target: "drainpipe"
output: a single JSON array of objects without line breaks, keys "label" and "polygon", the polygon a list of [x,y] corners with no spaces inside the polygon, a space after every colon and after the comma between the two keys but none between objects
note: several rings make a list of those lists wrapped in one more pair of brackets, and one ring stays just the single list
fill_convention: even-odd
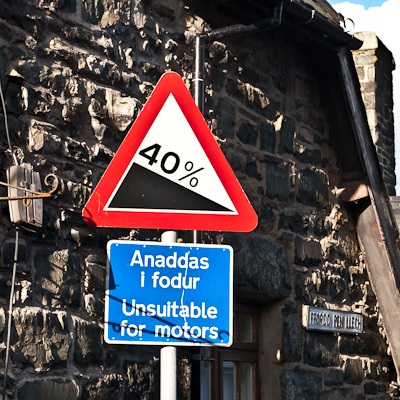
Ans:
[{"label": "drainpipe", "polygon": [[204,112],[204,66],[205,62],[204,57],[204,51],[205,45],[215,40],[239,36],[276,28],[280,26],[282,19],[283,0],[274,0],[274,5],[272,15],[266,19],[252,24],[247,25],[239,24],[210,31],[200,34],[196,37],[195,48],[195,67],[194,88],[195,92],[194,99],[196,104],[202,113]]},{"label": "drainpipe", "polygon": [[[244,25],[240,24],[214,30],[197,35],[195,43],[195,64],[194,87],[194,100],[201,113],[204,114],[204,99],[205,85],[204,81],[205,57],[205,46],[215,40],[249,34],[269,29],[273,29],[280,26],[282,19],[283,0],[273,0],[274,5],[273,9],[272,16],[266,19],[256,23],[248,25]],[[201,386],[200,382],[201,370],[201,355],[199,350],[192,352],[192,376],[198,379],[192,379],[192,393],[200,399]],[[193,242],[197,244],[198,236],[198,231],[193,231]]]},{"label": "drainpipe", "polygon": [[398,244],[398,234],[396,223],[393,216],[388,197],[380,172],[379,163],[368,125],[367,117],[359,88],[355,67],[350,50],[342,48],[337,51],[340,65],[344,92],[347,99],[350,115],[353,121],[353,127],[365,173],[368,178],[370,205],[362,205],[356,223],[360,245],[366,257],[371,284],[378,300],[394,364],[396,369],[398,382],[400,382],[400,332],[398,328],[400,324],[400,256]]},{"label": "drainpipe", "polygon": [[348,49],[342,48],[338,50],[338,55],[343,83],[343,87],[348,103],[351,116],[354,122],[354,130],[365,171],[369,184],[371,202],[375,209],[379,219],[379,223],[383,238],[383,240],[386,244],[392,265],[397,266],[394,270],[394,277],[399,288],[400,288],[400,265],[399,250],[395,234],[396,230],[396,226],[389,202],[388,196],[385,188],[380,170],[379,163],[374,143],[373,142],[364,105],[359,87],[359,82],[355,68],[352,55]]}]

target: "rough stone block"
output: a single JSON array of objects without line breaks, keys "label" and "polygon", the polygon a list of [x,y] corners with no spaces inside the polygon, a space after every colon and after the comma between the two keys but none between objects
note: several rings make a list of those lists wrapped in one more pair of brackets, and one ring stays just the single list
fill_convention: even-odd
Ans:
[{"label": "rough stone block", "polygon": [[174,21],[176,17],[176,15],[173,4],[172,3],[168,4],[161,1],[156,1],[152,6],[152,8],[161,18],[166,19],[170,22]]},{"label": "rough stone block", "polygon": [[294,137],[295,133],[296,123],[294,119],[289,117],[284,117],[282,121],[280,132],[279,150],[279,154],[285,154],[283,153],[293,154],[294,142]]},{"label": "rough stone block", "polygon": [[258,71],[248,66],[248,67],[242,70],[240,74],[241,79],[246,82],[258,82],[259,80],[259,76]]},{"label": "rough stone block", "polygon": [[125,399],[135,398],[137,396],[144,396],[149,399],[157,400],[159,397],[159,361],[153,360],[143,364],[138,364],[128,365],[126,373],[127,379],[127,389]]},{"label": "rough stone block", "polygon": [[354,58],[355,64],[359,66],[372,65],[373,65],[375,61],[374,58],[374,54],[366,55],[362,54],[364,55],[356,55]]},{"label": "rough stone block", "polygon": [[275,198],[286,203],[289,199],[290,194],[289,181],[289,171],[288,167],[284,165],[280,165],[274,162],[266,162],[265,171],[266,169],[266,196],[270,198]]},{"label": "rough stone block", "polygon": [[212,66],[209,71],[209,73],[208,78],[210,82],[216,83],[220,85],[223,85],[227,78],[227,76],[225,72],[222,69],[215,66]]},{"label": "rough stone block", "polygon": [[241,142],[254,146],[256,146],[258,138],[259,133],[257,129],[254,125],[253,125],[246,122],[242,124],[241,124],[238,132],[237,135]]},{"label": "rough stone block", "polygon": [[28,129],[28,141],[29,149],[36,151],[42,150],[54,155],[55,156],[65,156],[65,151],[61,134],[54,126],[35,120],[31,120],[30,125]]},{"label": "rough stone block", "polygon": [[[11,267],[14,261],[15,245],[15,239],[8,239],[3,242],[2,247],[2,260],[3,266],[7,266]],[[17,257],[19,267],[23,266],[23,270],[27,271],[27,244],[25,240],[20,238],[18,245],[18,259]]]},{"label": "rough stone block", "polygon": [[76,11],[76,0],[59,0],[59,8],[64,11],[68,12],[73,13]]},{"label": "rough stone block", "polygon": [[4,331],[5,325],[5,312],[4,308],[0,307],[0,334]]},{"label": "rough stone block", "polygon": [[89,255],[85,261],[86,265],[85,276],[85,287],[88,291],[99,290],[104,290],[104,285],[106,273],[105,260],[100,259],[94,255]]},{"label": "rough stone block", "polygon": [[67,138],[64,145],[65,145],[65,153],[67,157],[70,157],[76,160],[87,161],[90,159],[90,150],[86,144],[87,143],[80,142],[71,138]]},{"label": "rough stone block", "polygon": [[252,159],[251,159],[247,161],[245,171],[248,176],[255,179],[260,180],[263,178],[258,170],[258,164],[256,160]]},{"label": "rough stone block", "polygon": [[276,136],[275,127],[272,123],[264,122],[265,121],[258,123],[257,129],[259,133],[260,139],[260,149],[268,152],[273,153],[275,152],[276,140]]},{"label": "rough stone block", "polygon": [[307,216],[300,212],[296,210],[283,210],[279,215],[279,229],[289,230],[294,233],[299,234],[305,234],[308,229],[308,223],[309,221]]},{"label": "rough stone block", "polygon": [[225,59],[228,55],[226,51],[226,45],[220,42],[216,41],[215,41],[208,46],[210,59],[217,65],[222,62],[223,64]]},{"label": "rough stone block", "polygon": [[281,378],[282,390],[283,394],[282,399],[285,400],[322,400],[322,374],[318,372],[308,371],[297,369],[293,370],[283,370]]},{"label": "rough stone block", "polygon": [[62,107],[60,103],[56,97],[44,90],[29,88],[28,91],[28,96],[30,100],[28,104],[28,111],[31,115],[35,115],[36,117],[43,118],[47,121],[56,124],[62,124]]},{"label": "rough stone block", "polygon": [[294,288],[296,299],[300,300],[306,304],[312,302],[312,297],[310,293],[312,290],[312,284],[311,279],[308,274],[305,267],[295,266],[296,270],[294,281]]},{"label": "rough stone block", "polygon": [[12,81],[8,83],[7,88],[5,95],[5,101],[7,112],[14,114],[19,115],[23,114],[25,108],[22,91],[20,83],[14,82]]},{"label": "rough stone block", "polygon": [[109,374],[111,375],[106,375],[100,378],[96,378],[94,377],[90,379],[85,386],[83,393],[82,400],[89,400],[93,399],[104,400],[117,400],[121,398],[121,394],[123,391],[123,379],[121,375],[115,374]]},{"label": "rough stone block", "polygon": [[[115,56],[114,49],[114,44],[109,34],[103,30],[102,31],[98,30],[95,31],[87,27],[80,25],[67,25],[63,24],[60,28],[62,32],[62,37],[66,39],[70,43],[76,44],[83,48],[90,48],[104,54],[111,59]],[[71,77],[68,81],[70,87],[66,88],[69,92],[72,88],[73,92],[69,95],[78,95],[77,89],[82,89],[82,82],[75,77]]]},{"label": "rough stone block", "polygon": [[321,151],[318,149],[313,149],[308,147],[300,146],[296,146],[296,149],[294,154],[296,159],[303,163],[315,165],[320,165],[322,160]]},{"label": "rough stone block", "polygon": [[316,217],[309,221],[310,222],[310,226],[316,236],[328,236],[331,231],[332,227],[332,222],[327,218],[320,217],[316,216]]},{"label": "rough stone block", "polygon": [[33,264],[35,267],[35,277],[36,287],[35,294],[42,304],[57,307],[63,306],[66,307],[75,307],[79,306],[81,293],[80,286],[80,277],[81,275],[80,268],[72,252],[67,249],[56,251],[52,251],[52,249],[41,248],[35,251],[33,258]]},{"label": "rough stone block", "polygon": [[79,389],[74,382],[62,379],[40,379],[32,381],[25,381],[18,390],[18,400],[52,400],[56,399],[61,400],[77,400],[79,393]]},{"label": "rough stone block", "polygon": [[367,394],[374,395],[378,394],[378,386],[376,382],[371,381],[364,383],[364,393]]},{"label": "rough stone block", "polygon": [[90,293],[89,294],[85,294],[84,299],[84,303],[86,312],[91,316],[102,316],[104,313],[104,303],[97,298],[94,294]]},{"label": "rough stone block", "polygon": [[6,305],[7,299],[9,299],[10,288],[11,284],[10,279],[8,276],[0,276],[0,298],[2,298],[2,304]]},{"label": "rough stone block", "polygon": [[235,251],[235,261],[234,280],[236,289],[255,296],[261,296],[264,298],[282,298],[287,297],[290,293],[290,270],[288,260],[284,248],[277,245],[274,241],[257,237],[248,237],[230,234],[225,236],[224,243],[231,244]]},{"label": "rough stone block", "polygon": [[74,352],[74,359],[77,364],[84,367],[93,364],[99,366],[103,364],[102,339],[102,331],[98,324],[89,322],[75,317],[74,322],[76,333],[76,342]]},{"label": "rough stone block", "polygon": [[59,202],[62,201],[65,207],[77,208],[81,209],[85,205],[88,200],[90,196],[91,192],[90,188],[80,183],[76,183],[71,181],[66,182],[62,181],[61,185],[61,189],[58,195]]},{"label": "rough stone block", "polygon": [[357,359],[347,358],[344,362],[344,377],[345,383],[348,383],[354,385],[359,385],[362,381],[364,377],[364,371],[363,364],[361,359]]},{"label": "rough stone block", "polygon": [[218,124],[217,128],[219,133],[221,131],[222,136],[226,138],[230,138],[234,137],[234,129],[236,113],[236,106],[229,98],[223,97],[218,100],[218,103],[216,109],[216,113]]},{"label": "rough stone block", "polygon": [[322,257],[322,250],[320,242],[315,240],[311,239],[306,240],[296,236],[295,243],[295,263],[299,265],[304,265],[302,266],[310,267],[315,266],[321,263]]},{"label": "rough stone block", "polygon": [[300,321],[299,314],[296,308],[289,306],[285,306],[282,312],[283,317],[282,338],[282,362],[297,362],[301,361],[303,345],[303,329]]},{"label": "rough stone block", "polygon": [[338,348],[337,337],[330,333],[322,333],[308,332],[306,336],[306,341],[304,355],[304,359],[305,363],[318,367],[323,367],[334,366],[339,364],[339,355]]},{"label": "rough stone block", "polygon": [[339,275],[334,274],[328,277],[328,294],[334,302],[335,301],[342,301],[346,295],[347,283],[345,279]]},{"label": "rough stone block", "polygon": [[317,171],[312,169],[305,169],[300,172],[299,186],[297,196],[297,201],[303,204],[315,207],[319,207],[323,208],[329,206],[329,193],[328,180],[326,176],[321,171]]},{"label": "rough stone block", "polygon": [[324,399],[331,400],[352,400],[357,399],[358,400],[358,396],[356,399],[355,395],[354,390],[351,388],[335,388],[330,391],[330,392],[325,395],[324,394]]},{"label": "rough stone block", "polygon": [[15,349],[11,356],[14,363],[21,366],[27,364],[32,366],[38,371],[44,369],[48,369],[50,366],[66,362],[71,344],[71,339],[68,327],[66,314],[61,312],[55,313],[38,309],[18,309],[13,310],[13,317],[15,329],[12,340],[15,344]]},{"label": "rough stone block", "polygon": [[267,205],[264,201],[261,205],[261,211],[259,217],[259,223],[258,228],[262,230],[264,233],[273,230],[275,226],[275,215],[272,208]]},{"label": "rough stone block", "polygon": [[104,4],[105,3],[94,0],[83,0],[82,5],[82,16],[84,20],[90,23],[95,24],[99,23],[103,15],[105,10],[104,8]]},{"label": "rough stone block", "polygon": [[282,105],[280,102],[270,97],[268,106],[266,107],[261,111],[263,115],[266,119],[271,121],[275,121],[279,118]]},{"label": "rough stone block", "polygon": [[339,369],[331,369],[324,373],[324,384],[327,386],[335,386],[342,385],[344,381],[344,374],[343,370]]},{"label": "rough stone block", "polygon": [[365,333],[364,334],[355,336],[351,335],[345,335],[341,336],[340,341],[340,351],[342,354],[353,355],[362,355],[373,356],[379,353],[379,341],[377,337],[371,334]]},{"label": "rough stone block", "polygon": [[246,170],[247,158],[246,152],[239,148],[236,148],[229,152],[227,156],[230,165],[235,172],[240,172],[245,173]]},{"label": "rough stone block", "polygon": [[237,79],[234,79],[228,78],[228,81],[226,86],[226,90],[229,96],[237,99],[241,102],[243,102],[244,98],[242,93],[241,92],[239,87],[239,83]]},{"label": "rough stone block", "polygon": [[272,77],[275,87],[283,94],[287,93],[288,90],[291,83],[289,68],[286,57],[276,57],[273,62]]}]

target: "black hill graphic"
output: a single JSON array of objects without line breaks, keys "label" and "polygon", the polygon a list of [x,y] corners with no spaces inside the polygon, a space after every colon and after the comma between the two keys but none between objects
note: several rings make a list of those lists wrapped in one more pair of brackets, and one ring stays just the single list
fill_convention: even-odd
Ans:
[{"label": "black hill graphic", "polygon": [[148,209],[205,211],[209,212],[213,211],[218,212],[235,212],[211,200],[165,178],[135,163],[133,163],[129,171],[125,177],[108,207],[110,209]]}]

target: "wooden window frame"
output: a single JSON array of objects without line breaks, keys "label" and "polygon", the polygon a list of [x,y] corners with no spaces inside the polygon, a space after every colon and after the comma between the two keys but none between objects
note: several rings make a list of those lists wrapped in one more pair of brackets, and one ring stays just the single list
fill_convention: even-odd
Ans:
[{"label": "wooden window frame", "polygon": [[[211,363],[211,396],[212,400],[223,400],[223,384],[224,362],[234,362],[236,371],[236,395],[239,399],[240,387],[240,363],[251,363],[253,368],[252,379],[252,386],[254,395],[253,399],[259,399],[260,394],[259,385],[259,376],[258,360],[259,362],[258,347],[259,343],[258,336],[258,309],[254,306],[240,304],[235,305],[234,322],[234,341],[231,347],[213,347],[209,348],[209,355],[203,356],[203,361],[207,361]],[[242,313],[252,314],[252,337],[251,342],[242,341],[240,335],[240,321]]]}]

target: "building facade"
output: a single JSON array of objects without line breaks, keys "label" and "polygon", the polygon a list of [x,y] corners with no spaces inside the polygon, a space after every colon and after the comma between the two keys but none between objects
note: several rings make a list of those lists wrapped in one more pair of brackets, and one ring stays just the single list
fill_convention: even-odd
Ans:
[{"label": "building facade", "polygon": [[[2,347],[1,368],[4,378],[3,393],[14,399],[160,399],[160,347],[105,344],[103,336],[107,246],[110,239],[159,241],[163,231],[132,226],[132,229],[91,227],[83,222],[81,211],[160,77],[167,71],[176,71],[193,93],[196,67],[196,36],[217,31],[204,44],[204,117],[258,216],[258,226],[250,233],[202,231],[198,240],[210,244],[228,244],[234,249],[234,344],[230,347],[178,347],[178,399],[358,399],[398,398],[396,344],[385,297],[379,297],[381,286],[370,269],[380,262],[381,255],[371,257],[362,232],[363,213],[372,203],[378,212],[381,206],[374,192],[374,178],[394,194],[393,142],[383,137],[385,146],[371,157],[356,144],[364,141],[356,136],[342,87],[343,63],[338,62],[336,52],[358,50],[362,43],[342,32],[339,17],[325,1],[230,1],[204,2],[168,0],[33,0],[17,1],[3,0],[0,6],[0,76],[5,102],[1,120],[1,181],[7,182],[7,170],[13,165],[29,165],[39,174],[43,192],[53,192],[43,200],[42,224],[14,224],[10,218],[10,201],[1,201],[0,339]],[[362,316],[362,332],[314,331],[302,325],[304,306],[315,307],[317,313],[350,313]],[[392,120],[390,93],[383,99],[388,117],[376,118],[376,129]],[[374,159],[385,163],[382,175],[367,175],[372,168],[365,160]],[[386,235],[381,254],[396,254]],[[192,232],[178,231],[179,241],[191,242]],[[11,320],[8,313],[10,291],[15,289]],[[242,34],[227,34],[234,25]],[[11,196],[3,184],[2,197]]]}]

